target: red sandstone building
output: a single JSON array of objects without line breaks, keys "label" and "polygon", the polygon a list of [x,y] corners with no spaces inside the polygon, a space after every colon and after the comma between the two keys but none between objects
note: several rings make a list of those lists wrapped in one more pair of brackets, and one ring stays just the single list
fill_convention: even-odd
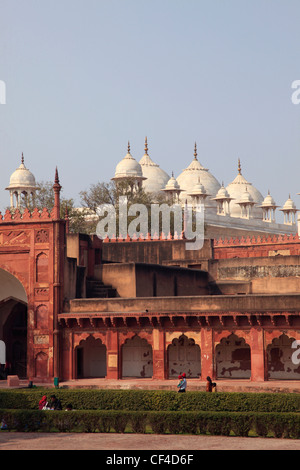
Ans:
[{"label": "red sandstone building", "polygon": [[296,235],[286,235],[236,238],[223,240],[206,240],[202,249],[197,251],[185,251],[185,240],[100,241],[97,237],[68,233],[68,221],[59,218],[59,199],[60,187],[57,173],[54,186],[55,202],[53,211],[7,211],[0,219],[0,352],[11,365],[10,373],[37,382],[50,382],[57,376],[61,381],[93,377],[120,379],[128,377],[163,379],[176,378],[183,370],[188,376],[205,380],[208,375],[215,379],[248,379],[252,381],[281,380],[295,380],[300,378],[296,340],[300,340],[300,257],[300,238]]}]

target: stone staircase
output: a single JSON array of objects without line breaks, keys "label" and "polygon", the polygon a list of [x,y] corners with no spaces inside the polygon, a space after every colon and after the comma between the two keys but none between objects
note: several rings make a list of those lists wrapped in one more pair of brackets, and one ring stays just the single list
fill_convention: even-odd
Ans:
[{"label": "stone staircase", "polygon": [[107,285],[104,285],[103,281],[95,280],[87,280],[86,285],[86,297],[89,298],[114,298],[118,296],[117,293],[116,289],[111,286]]}]

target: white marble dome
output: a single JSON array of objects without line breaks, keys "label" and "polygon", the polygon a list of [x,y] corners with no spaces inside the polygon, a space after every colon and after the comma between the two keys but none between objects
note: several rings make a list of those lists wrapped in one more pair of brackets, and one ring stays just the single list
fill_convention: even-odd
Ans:
[{"label": "white marble dome", "polygon": [[191,191],[188,194],[191,196],[204,195],[208,196],[208,195],[203,185],[201,184],[200,179],[199,177],[198,180],[198,181]]},{"label": "white marble dome", "polygon": [[36,181],[34,176],[25,166],[23,153],[22,155],[22,159],[21,164],[13,173],[10,178],[10,182],[8,187],[6,189],[12,190],[17,189],[21,190],[24,189],[24,190],[29,189],[36,189]]},{"label": "white marble dome", "polygon": [[172,175],[172,176],[167,183],[164,189],[165,190],[179,190],[181,189],[180,186],[175,178],[173,174]]},{"label": "white marble dome", "polygon": [[234,180],[226,188],[227,192],[232,199],[230,202],[230,215],[233,217],[241,217],[241,209],[239,205],[239,201],[240,203],[243,196],[244,198],[246,190],[251,197],[253,202],[255,203],[252,213],[254,218],[262,219],[262,209],[258,206],[261,206],[264,199],[261,193],[250,183],[245,179],[241,172],[240,162],[239,160],[238,174]]},{"label": "white marble dome", "polygon": [[[201,164],[198,160],[197,155],[197,149],[195,144],[194,160],[191,163],[177,178],[178,183],[183,190],[180,196],[180,200],[184,202],[186,199],[189,203],[191,196],[188,196],[193,189],[198,183],[199,178],[206,191],[210,196],[214,197],[217,193],[221,186],[215,177],[205,168]],[[211,202],[214,204],[214,201]]]},{"label": "white marble dome", "polygon": [[223,182],[222,185],[220,189],[218,191],[216,195],[215,200],[229,199],[230,197],[228,192],[224,186]]},{"label": "white marble dome", "polygon": [[285,203],[283,207],[284,210],[297,210],[296,207],[296,206],[294,202],[291,198],[289,194],[289,198],[288,199]]},{"label": "white marble dome", "polygon": [[170,179],[170,176],[163,170],[152,160],[148,154],[147,137],[145,143],[145,153],[139,162],[142,169],[142,175],[146,178],[143,182],[143,187],[146,192],[151,193],[157,193],[163,190],[166,185]]},{"label": "white marble dome", "polygon": [[268,194],[263,201],[262,206],[263,207],[275,207],[276,205],[276,204],[273,198],[270,194],[269,192]]},{"label": "white marble dome", "polygon": [[253,198],[248,191],[248,190],[247,186],[244,192],[241,196],[241,198],[239,202],[242,203],[254,203]]},{"label": "white marble dome", "polygon": [[111,179],[116,180],[118,180],[128,178],[134,178],[139,180],[143,180],[144,179],[142,170],[141,166],[132,156],[130,152],[130,146],[128,143],[128,149],[127,153],[123,159],[117,164],[114,177]]}]

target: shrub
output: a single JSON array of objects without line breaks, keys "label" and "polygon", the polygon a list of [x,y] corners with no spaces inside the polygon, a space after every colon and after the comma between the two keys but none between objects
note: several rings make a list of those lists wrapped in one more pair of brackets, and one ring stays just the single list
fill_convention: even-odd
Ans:
[{"label": "shrub", "polygon": [[174,434],[182,433],[187,434],[208,433],[212,435],[222,435],[227,436],[232,432],[238,436],[248,436],[249,430],[254,430],[260,436],[265,437],[272,434],[276,437],[300,438],[300,415],[296,413],[272,413],[214,412],[151,411],[147,412],[134,411],[98,410],[50,411],[28,410],[0,410],[0,420],[4,419],[8,426],[8,430],[24,432],[28,431],[65,432],[102,432],[107,433],[112,431],[119,432],[125,432],[127,425],[134,433],[145,433],[148,425],[154,433],[163,434],[168,432]]},{"label": "shrub", "polygon": [[253,417],[251,414],[247,413],[231,413],[231,429],[234,433],[236,436],[247,437],[249,432],[251,429],[253,422]]},{"label": "shrub", "polygon": [[231,416],[229,413],[219,412],[208,413],[210,415],[207,417],[206,424],[206,429],[210,434],[215,435],[223,435],[227,436],[230,434],[232,422],[231,421]]},{"label": "shrub", "polygon": [[153,432],[156,434],[165,434],[168,428],[167,415],[163,412],[156,412],[152,413],[149,413],[148,417],[149,423]]},{"label": "shrub", "polygon": [[147,418],[147,413],[139,412],[135,412],[137,413],[131,413],[130,418],[130,423],[132,427],[133,432],[136,433],[144,433],[146,432]]},{"label": "shrub", "polygon": [[113,411],[115,412],[112,412],[112,426],[116,433],[124,433],[126,428],[130,421],[130,413],[124,412],[121,413],[117,411]]},{"label": "shrub", "polygon": [[63,409],[68,403],[72,403],[74,410],[109,410],[140,411],[182,411],[255,412],[280,412],[284,413],[291,412],[300,412],[300,394],[248,393],[224,393],[188,392],[184,394],[179,394],[175,391],[123,390],[117,390],[65,389],[61,388],[56,390],[50,389],[26,389],[0,390],[0,409],[18,409],[37,410],[39,401],[43,394],[49,396],[55,393],[62,403]]}]

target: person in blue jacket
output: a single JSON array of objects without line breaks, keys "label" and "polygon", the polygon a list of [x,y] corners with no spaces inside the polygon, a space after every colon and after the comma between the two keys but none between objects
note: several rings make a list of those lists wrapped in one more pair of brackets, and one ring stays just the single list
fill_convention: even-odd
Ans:
[{"label": "person in blue jacket", "polygon": [[186,379],[186,374],[184,373],[178,377],[180,380],[179,384],[176,386],[179,388],[178,392],[182,393],[186,392],[186,388],[187,384]]}]

